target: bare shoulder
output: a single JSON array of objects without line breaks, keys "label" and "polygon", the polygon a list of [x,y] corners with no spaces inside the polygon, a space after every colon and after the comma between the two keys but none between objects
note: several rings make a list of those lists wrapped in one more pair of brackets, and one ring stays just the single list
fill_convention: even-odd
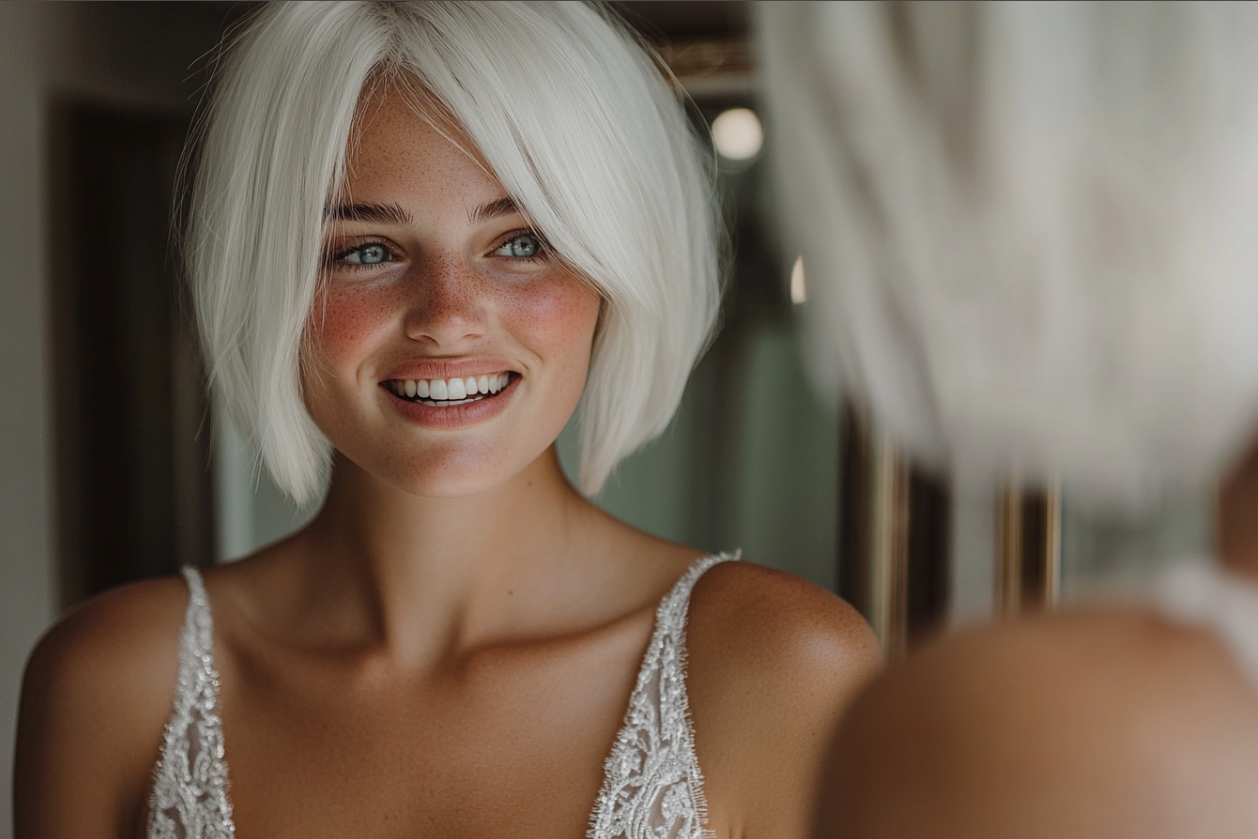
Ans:
[{"label": "bare shoulder", "polygon": [[711,648],[710,662],[740,679],[753,674],[762,679],[815,674],[827,681],[835,678],[862,681],[877,668],[881,657],[871,629],[855,609],[830,592],[800,578],[770,568],[743,561],[718,564],[697,581],[692,598],[687,644],[696,658],[709,658],[702,654]]},{"label": "bare shoulder", "polygon": [[[107,698],[112,690],[168,677],[168,692],[173,691],[179,635],[188,602],[188,588],[178,577],[135,583],[108,591],[74,608],[49,629],[36,646],[28,662],[26,680],[31,689],[45,687],[55,690],[62,685],[87,692],[99,700]],[[163,696],[163,703],[169,707],[170,696]]]},{"label": "bare shoulder", "polygon": [[[179,634],[188,598],[187,588],[181,580],[174,578],[132,584],[102,594],[69,612],[43,636],[28,660],[23,684],[17,746],[17,817],[18,836],[95,835],[88,825],[109,826],[111,835],[130,834],[144,798],[175,687]],[[101,821],[81,818],[61,832],[54,829],[66,801],[76,801],[76,814],[94,813]]]},{"label": "bare shoulder", "polygon": [[[797,577],[749,563],[723,563],[709,570],[695,585],[687,634],[690,669],[687,685],[693,710],[697,753],[707,775],[714,819],[733,818],[746,835],[803,836],[816,782],[826,748],[845,706],[880,666],[880,655],[870,627],[856,611],[831,593]],[[727,832],[719,822],[713,825],[720,836]]]},{"label": "bare shoulder", "polygon": [[1249,791],[1258,772],[1258,693],[1217,638],[1207,631],[1175,625],[1147,611],[1111,609],[1041,616],[969,631],[933,644],[880,676],[854,703],[835,744],[828,782],[824,823],[852,837],[923,835],[976,838],[1001,836],[1150,837],[1193,835],[1236,836],[1258,835],[1258,810]]}]

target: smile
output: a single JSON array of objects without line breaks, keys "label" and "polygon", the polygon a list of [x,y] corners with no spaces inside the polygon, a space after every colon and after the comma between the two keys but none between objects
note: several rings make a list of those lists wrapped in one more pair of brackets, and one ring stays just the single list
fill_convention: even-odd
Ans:
[{"label": "smile", "polygon": [[388,390],[400,399],[433,407],[449,407],[477,402],[495,396],[504,389],[517,374],[503,372],[494,374],[462,378],[405,380],[391,379],[382,383]]}]

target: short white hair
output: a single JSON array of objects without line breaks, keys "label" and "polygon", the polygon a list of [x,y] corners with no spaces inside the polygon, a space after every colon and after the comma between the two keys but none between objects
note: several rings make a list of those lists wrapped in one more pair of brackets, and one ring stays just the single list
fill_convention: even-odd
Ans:
[{"label": "short white hair", "polygon": [[305,409],[299,384],[303,332],[318,286],[324,206],[342,187],[348,143],[362,94],[381,73],[412,78],[453,118],[511,197],[562,258],[596,287],[604,300],[581,406],[579,487],[590,496],[599,490],[619,461],[665,430],[676,410],[690,372],[710,338],[719,305],[723,240],[715,200],[710,151],[699,142],[659,63],[624,26],[591,4],[556,2],[286,2],[267,4],[231,49],[207,113],[189,217],[186,258],[213,395],[256,447],[277,485],[302,504],[316,492],[332,449]]}]

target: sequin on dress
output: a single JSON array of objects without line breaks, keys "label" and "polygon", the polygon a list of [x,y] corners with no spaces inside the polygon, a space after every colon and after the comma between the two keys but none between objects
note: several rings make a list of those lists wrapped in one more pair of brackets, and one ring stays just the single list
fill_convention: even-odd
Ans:
[{"label": "sequin on dress", "polygon": [[[604,781],[593,808],[588,839],[710,839],[714,834],[706,829],[706,800],[696,755],[685,681],[685,626],[691,591],[698,578],[715,564],[738,559],[737,554],[721,554],[698,559],[661,601],[624,722],[604,766]],[[149,839],[235,839],[229,795],[221,718],[218,705],[219,679],[213,663],[213,633],[210,606],[200,575],[194,568],[183,569],[191,593],[181,639],[174,709],[165,731],[150,801]]]},{"label": "sequin on dress", "polygon": [[219,679],[212,658],[212,622],[208,599],[199,572],[189,567],[182,570],[190,590],[190,597],[180,641],[178,673],[173,713],[166,726],[150,802],[148,839],[235,839],[231,806],[227,792],[227,776],[221,720],[218,710]]}]

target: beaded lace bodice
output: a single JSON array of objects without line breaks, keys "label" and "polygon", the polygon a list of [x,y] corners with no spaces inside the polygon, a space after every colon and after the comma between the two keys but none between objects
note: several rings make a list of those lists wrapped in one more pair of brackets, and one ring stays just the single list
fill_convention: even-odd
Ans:
[{"label": "beaded lace bodice", "polygon": [[[691,591],[698,578],[716,563],[736,559],[737,555],[714,555],[697,560],[662,600],[657,610],[655,624],[622,727],[604,765],[604,781],[592,811],[588,839],[709,839],[702,777],[696,757],[685,682],[685,626]],[[227,787],[227,768],[218,702],[219,682],[213,661],[213,637],[210,605],[198,571],[187,567],[183,572],[191,593],[180,643],[178,675],[173,713],[166,727],[150,802],[149,839],[234,839],[235,833]]]},{"label": "beaded lace bodice", "polygon": [[173,713],[166,726],[150,802],[149,839],[234,839],[231,807],[227,793],[227,777],[221,721],[218,710],[219,679],[212,660],[212,622],[208,599],[198,571],[189,567],[182,570],[191,593],[180,641],[178,672]]}]

